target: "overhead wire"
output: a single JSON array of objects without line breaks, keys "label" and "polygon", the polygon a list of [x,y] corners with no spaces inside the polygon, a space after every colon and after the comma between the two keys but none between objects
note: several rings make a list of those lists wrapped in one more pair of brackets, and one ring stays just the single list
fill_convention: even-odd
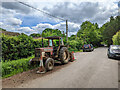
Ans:
[{"label": "overhead wire", "polygon": [[14,1],[17,1],[19,3],[29,7],[41,12],[50,16],[58,19],[63,21],[67,21],[65,19],[58,17],[47,12],[40,9],[34,7],[30,5],[20,1],[16,0]]},{"label": "overhead wire", "polygon": [[[64,19],[60,17],[58,17],[47,12],[42,10],[30,5],[20,1],[16,0],[14,1],[17,1],[19,3],[29,7],[36,10],[48,15],[52,17],[56,18],[60,20],[69,22],[68,19]],[[74,21],[73,23],[75,24]]]}]

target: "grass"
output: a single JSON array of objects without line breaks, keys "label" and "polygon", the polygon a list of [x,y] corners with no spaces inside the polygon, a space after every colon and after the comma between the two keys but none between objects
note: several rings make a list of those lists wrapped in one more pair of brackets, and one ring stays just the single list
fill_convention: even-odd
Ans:
[{"label": "grass", "polygon": [[31,67],[29,64],[29,60],[33,58],[35,56],[31,56],[31,57],[20,59],[6,62],[2,62],[2,78],[6,78],[14,75],[22,72],[25,71],[35,68],[37,66]]}]

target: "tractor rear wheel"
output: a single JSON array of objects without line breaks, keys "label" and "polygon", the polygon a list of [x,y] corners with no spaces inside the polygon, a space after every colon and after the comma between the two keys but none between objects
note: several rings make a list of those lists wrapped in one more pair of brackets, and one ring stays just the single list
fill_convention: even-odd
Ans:
[{"label": "tractor rear wheel", "polygon": [[62,64],[64,64],[68,63],[69,59],[69,53],[67,48],[66,47],[62,47],[60,50],[60,60]]},{"label": "tractor rear wheel", "polygon": [[52,58],[48,58],[45,63],[45,67],[47,71],[49,71],[53,69],[54,67],[54,60]]}]

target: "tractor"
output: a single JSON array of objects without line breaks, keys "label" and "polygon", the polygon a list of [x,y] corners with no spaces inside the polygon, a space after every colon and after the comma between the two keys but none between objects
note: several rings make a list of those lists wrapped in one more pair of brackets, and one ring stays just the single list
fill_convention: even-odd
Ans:
[{"label": "tractor", "polygon": [[48,47],[44,47],[43,39],[42,37],[42,45],[43,47],[41,48],[35,48],[35,56],[34,58],[30,60],[30,64],[32,65],[36,62],[39,62],[39,66],[40,66],[38,71],[36,72],[39,73],[45,73],[47,71],[53,70],[54,66],[55,60],[59,61],[63,64],[66,64],[70,61],[74,61],[74,57],[73,53],[69,52],[67,46],[68,45],[64,45],[62,37],[56,36],[50,36],[52,37],[47,37],[43,38],[49,40],[48,41]]}]

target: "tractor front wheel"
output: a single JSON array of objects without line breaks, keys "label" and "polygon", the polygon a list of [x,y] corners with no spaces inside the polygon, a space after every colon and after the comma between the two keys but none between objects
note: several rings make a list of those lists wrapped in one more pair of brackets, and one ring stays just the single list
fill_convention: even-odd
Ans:
[{"label": "tractor front wheel", "polygon": [[52,58],[48,58],[45,63],[45,67],[47,71],[49,71],[53,69],[54,67],[54,60]]}]

